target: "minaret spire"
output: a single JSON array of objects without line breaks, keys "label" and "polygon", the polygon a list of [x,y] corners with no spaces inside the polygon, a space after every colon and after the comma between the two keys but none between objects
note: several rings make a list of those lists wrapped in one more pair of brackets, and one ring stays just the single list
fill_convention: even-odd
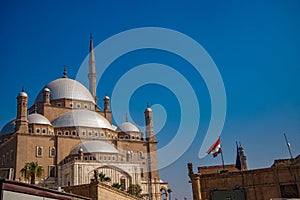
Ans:
[{"label": "minaret spire", "polygon": [[95,63],[94,48],[93,43],[92,34],[90,34],[90,42],[89,59],[89,72],[88,76],[89,80],[89,89],[92,95],[95,99],[97,102],[96,91],[96,72]]}]

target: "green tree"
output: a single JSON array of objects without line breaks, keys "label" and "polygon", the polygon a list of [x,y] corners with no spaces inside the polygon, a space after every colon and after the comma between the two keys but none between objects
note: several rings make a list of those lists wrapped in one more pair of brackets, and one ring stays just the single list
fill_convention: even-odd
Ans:
[{"label": "green tree", "polygon": [[132,184],[128,187],[127,192],[130,194],[136,196],[140,198],[142,197],[141,193],[142,191],[141,186],[137,184]]},{"label": "green tree", "polygon": [[113,183],[112,186],[113,187],[117,189],[119,189],[123,186],[121,184],[117,183]]},{"label": "green tree", "polygon": [[29,162],[31,163],[26,163],[25,166],[19,171],[23,174],[21,175],[24,176],[26,180],[29,180],[30,178],[30,183],[33,184],[35,184],[35,181],[36,177],[40,177],[42,176],[44,171],[43,167],[38,164],[38,162]]},{"label": "green tree", "polygon": [[100,182],[110,182],[111,180],[112,179],[108,177],[102,172],[100,172],[99,176]]}]

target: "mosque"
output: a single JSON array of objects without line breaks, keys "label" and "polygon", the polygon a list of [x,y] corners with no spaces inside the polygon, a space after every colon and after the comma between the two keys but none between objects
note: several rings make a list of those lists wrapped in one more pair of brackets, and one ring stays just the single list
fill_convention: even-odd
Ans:
[{"label": "mosque", "polygon": [[8,168],[14,171],[13,175],[15,180],[25,182],[25,178],[21,175],[20,171],[27,162],[37,161],[44,169],[44,176],[36,179],[36,184],[51,186],[72,186],[90,183],[96,169],[112,179],[109,184],[119,183],[124,191],[132,184],[139,184],[145,197],[150,195],[155,199],[161,199],[162,193],[167,191],[167,183],[162,181],[159,176],[156,150],[157,142],[154,133],[151,108],[147,107],[144,112],[146,127],[145,134],[135,125],[127,120],[123,123],[117,126],[112,123],[112,113],[110,109],[110,99],[107,95],[103,99],[103,110],[97,105],[98,99],[96,95],[96,71],[94,51],[92,38],[90,38],[89,71],[88,77],[89,81],[89,89],[77,81],[67,77],[66,68],[62,77],[50,82],[43,87],[37,96],[32,106],[28,108],[28,95],[23,89],[17,96],[17,107],[16,118],[7,123],[0,132],[0,168]]}]

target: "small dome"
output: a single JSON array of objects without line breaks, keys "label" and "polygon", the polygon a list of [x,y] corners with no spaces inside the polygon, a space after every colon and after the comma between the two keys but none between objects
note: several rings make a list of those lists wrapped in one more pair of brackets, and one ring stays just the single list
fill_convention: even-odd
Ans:
[{"label": "small dome", "polygon": [[72,110],[70,111],[65,113],[60,116],[52,122],[53,126],[58,127],[68,127],[72,126],[79,127],[85,127],[100,128],[104,128],[108,129],[113,130],[113,128],[107,119],[95,112],[87,110]]},{"label": "small dome", "polygon": [[106,96],[105,96],[104,99],[108,99],[109,101],[110,97]]},{"label": "small dome", "polygon": [[50,92],[50,89],[46,87],[44,89],[45,92]]},{"label": "small dome", "polygon": [[118,154],[119,152],[114,146],[106,142],[102,141],[87,141],[79,144],[74,148],[73,148],[70,154],[78,154],[78,153],[81,148],[83,149],[83,153],[111,153]]},{"label": "small dome", "polygon": [[94,103],[95,105],[95,101],[93,97],[87,88],[79,82],[75,80],[67,78],[59,78],[47,84],[39,93],[35,100],[35,102],[43,101],[43,93],[44,89],[48,88],[51,92],[51,96],[50,99],[52,100],[57,99],[61,99],[65,98],[70,99],[85,101]]},{"label": "small dome", "polygon": [[41,124],[48,125],[52,125],[48,119],[44,116],[40,114],[36,113],[34,113],[29,115],[28,116],[28,123],[31,124]]},{"label": "small dome", "polygon": [[22,91],[22,92],[19,93],[18,96],[23,97],[28,97],[27,93]]},{"label": "small dome", "polygon": [[153,112],[151,111],[153,110],[149,107],[147,107],[145,111]]},{"label": "small dome", "polygon": [[139,128],[130,122],[125,122],[120,125],[118,127],[116,131],[119,132],[140,132]]},{"label": "small dome", "polygon": [[15,132],[15,119],[14,119],[10,121],[6,124],[4,126],[1,130],[0,133],[0,135],[3,135],[13,133]]}]

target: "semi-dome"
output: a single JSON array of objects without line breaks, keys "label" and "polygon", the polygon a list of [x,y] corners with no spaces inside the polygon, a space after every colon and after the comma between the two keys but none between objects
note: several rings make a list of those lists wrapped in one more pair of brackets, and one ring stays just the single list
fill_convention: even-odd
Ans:
[{"label": "semi-dome", "polygon": [[72,126],[79,127],[85,127],[100,128],[104,128],[108,129],[113,130],[113,128],[107,119],[95,112],[87,110],[72,110],[63,114],[54,120],[52,123],[54,127],[68,127]]},{"label": "semi-dome", "polygon": [[3,135],[13,133],[15,132],[15,119],[14,119],[10,121],[4,125],[0,132],[0,135]]},{"label": "semi-dome", "polygon": [[95,101],[89,90],[83,85],[79,82],[75,80],[67,78],[59,78],[47,84],[39,93],[35,100],[35,102],[43,101],[43,92],[46,87],[50,90],[50,98],[51,100],[64,98],[78,100],[91,102],[95,104]]},{"label": "semi-dome", "polygon": [[135,125],[130,122],[126,122],[122,123],[122,124],[118,126],[117,131],[118,132],[140,132],[139,128]]},{"label": "semi-dome", "polygon": [[28,123],[31,124],[38,124],[51,125],[50,121],[44,116],[40,114],[36,113],[35,113],[28,115]]},{"label": "semi-dome", "polygon": [[119,153],[117,149],[112,145],[106,142],[102,141],[87,141],[79,144],[74,148],[72,150],[70,154],[78,154],[78,153],[80,149],[83,150],[83,153],[112,153],[116,154]]}]

